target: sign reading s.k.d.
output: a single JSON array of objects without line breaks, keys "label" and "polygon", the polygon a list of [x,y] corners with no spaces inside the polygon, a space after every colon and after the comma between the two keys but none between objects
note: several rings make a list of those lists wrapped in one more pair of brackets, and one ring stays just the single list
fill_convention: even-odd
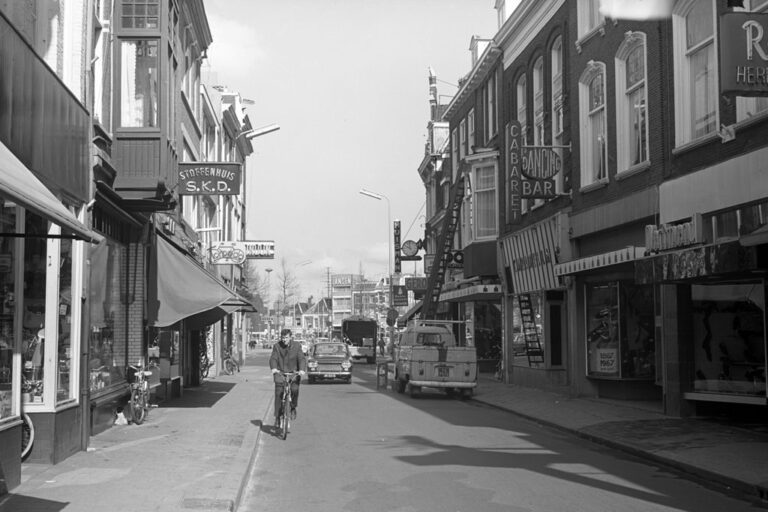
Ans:
[{"label": "sign reading s.k.d.", "polygon": [[720,32],[720,82],[722,94],[733,94],[741,96],[768,96],[768,13],[753,13],[735,12],[721,15]]},{"label": "sign reading s.k.d.", "polygon": [[226,162],[186,162],[178,164],[179,195],[239,195],[242,178],[242,168],[240,163]]}]

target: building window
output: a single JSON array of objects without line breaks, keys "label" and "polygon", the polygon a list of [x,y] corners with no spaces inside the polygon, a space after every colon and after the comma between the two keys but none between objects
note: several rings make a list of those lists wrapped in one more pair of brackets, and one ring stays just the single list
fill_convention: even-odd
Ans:
[{"label": "building window", "polygon": [[466,119],[461,119],[459,127],[459,136],[460,140],[459,149],[459,158],[462,159],[466,156],[467,152],[467,132]]},{"label": "building window", "polygon": [[605,65],[591,60],[579,81],[580,122],[581,126],[581,187],[607,180],[607,160],[606,127],[607,116],[605,100]]},{"label": "building window", "polygon": [[17,297],[20,297],[21,286],[19,282],[17,269],[24,264],[19,254],[22,240],[13,236],[18,230],[17,224],[20,210],[13,201],[0,196],[0,231],[4,235],[0,237],[0,282],[2,293],[0,300],[0,377],[0,422],[18,414],[18,384],[20,380],[18,376],[19,368],[15,367],[14,360],[17,348],[14,340],[17,336],[18,324],[21,319],[15,314]]},{"label": "building window", "polygon": [[765,339],[765,303],[764,284],[760,280],[737,283],[705,285],[697,284],[691,286],[692,312],[692,339],[701,341],[695,344],[693,389],[697,392],[736,395],[759,396],[765,398],[766,392]]},{"label": "building window", "polygon": [[453,177],[452,181],[455,182],[457,178],[458,174],[459,160],[459,148],[458,133],[456,128],[454,128],[451,133],[451,152],[452,158],[451,162],[452,166],[452,173]]},{"label": "building window", "polygon": [[157,29],[159,26],[159,0],[122,0],[121,27],[128,29]]},{"label": "building window", "polygon": [[623,43],[620,47],[615,61],[616,67],[617,142],[617,156],[619,172],[628,170],[640,164],[647,162],[649,158],[648,144],[646,56],[645,34],[637,32],[628,32]]},{"label": "building window", "polygon": [[653,379],[655,375],[654,306],[654,291],[652,286],[635,284],[628,281],[613,281],[588,284],[586,288],[586,316],[587,374],[593,377]]},{"label": "building window", "polygon": [[581,39],[591,34],[604,24],[604,18],[599,10],[599,0],[578,0],[577,10],[578,22],[578,37]]},{"label": "building window", "polygon": [[496,107],[497,109],[496,100],[496,74],[492,72],[486,85],[486,101],[487,127],[486,142],[487,142],[496,135],[497,130]]},{"label": "building window", "polygon": [[714,4],[710,1],[690,0],[677,3],[673,15],[673,23],[676,132],[676,142],[678,146],[715,132],[718,126],[716,49],[715,32],[715,17]]},{"label": "building window", "polygon": [[[534,62],[533,70],[533,145],[539,146],[545,144],[544,103],[544,60],[540,57]],[[544,199],[534,199],[532,202],[534,207],[544,204]]]},{"label": "building window", "polygon": [[121,45],[120,77],[121,111],[121,127],[158,127],[158,40],[122,40]]},{"label": "building window", "polygon": [[[758,115],[765,115],[768,111],[768,97],[737,97],[736,102],[736,106],[737,122],[744,121]],[[768,12],[768,1],[762,0],[746,0],[744,3],[744,10],[751,12]]]},{"label": "building window", "polygon": [[[563,144],[564,125],[563,122],[563,53],[562,38],[558,37],[554,42],[551,49],[551,90],[552,126],[551,124],[553,145],[558,146]],[[558,195],[563,192],[563,170],[555,176],[555,190]],[[562,150],[556,149],[557,153],[562,156]]]},{"label": "building window", "polygon": [[[516,85],[516,96],[517,120],[520,124],[521,134],[521,144],[524,145],[528,144],[527,137],[528,130],[527,121],[527,103],[526,98],[527,84],[526,75],[522,74],[518,79]],[[521,212],[524,213],[528,210],[528,201],[525,199],[521,199]]]},{"label": "building window", "polygon": [[467,149],[468,153],[474,152],[475,140],[475,112],[473,108],[468,114],[467,119],[467,132],[468,130],[467,139]]},{"label": "building window", "polygon": [[496,181],[496,164],[479,166],[475,168],[473,173],[474,177],[474,188],[473,195],[475,239],[493,237],[495,238],[497,234],[497,204]]}]

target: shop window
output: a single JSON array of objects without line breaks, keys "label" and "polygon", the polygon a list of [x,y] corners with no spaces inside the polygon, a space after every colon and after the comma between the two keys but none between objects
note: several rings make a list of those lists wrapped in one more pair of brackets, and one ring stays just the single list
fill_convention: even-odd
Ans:
[{"label": "shop window", "polygon": [[[17,325],[15,319],[16,299],[16,275],[15,268],[17,246],[15,237],[0,237],[0,421],[16,414],[18,409],[15,404],[13,355],[16,344]],[[2,201],[0,209],[0,232],[11,235],[16,232],[17,209],[14,203]]]},{"label": "shop window", "polygon": [[122,127],[137,128],[158,127],[158,40],[122,40],[120,50],[120,82],[119,91],[121,95],[121,115],[120,122]]},{"label": "shop window", "polygon": [[693,285],[691,289],[695,376],[693,385],[694,391],[711,393],[766,396],[765,313],[764,283],[757,281],[742,283],[711,285]]},{"label": "shop window", "polygon": [[89,303],[91,323],[89,346],[89,385],[92,395],[96,395],[107,390],[111,387],[125,382],[126,354],[125,312],[126,305],[121,303],[120,288],[121,278],[124,278],[124,246],[108,240],[92,247],[89,255],[91,274]]},{"label": "shop window", "polygon": [[653,286],[638,286],[628,282],[614,282],[587,284],[586,289],[586,313],[587,375],[594,377],[652,379],[655,374],[654,306]]},{"label": "shop window", "polygon": [[45,329],[46,307],[45,297],[46,291],[46,262],[48,254],[48,245],[46,237],[48,233],[48,221],[38,216],[27,212],[25,225],[24,256],[24,276],[22,326],[22,362],[23,366],[22,385],[22,397],[25,402],[42,403],[44,399],[44,370],[46,335]]},{"label": "shop window", "polygon": [[75,397],[75,383],[72,366],[73,356],[72,323],[72,267],[73,263],[72,252],[73,243],[71,239],[62,239],[60,247],[59,294],[57,318],[58,322],[58,357],[57,361],[56,398],[57,402],[65,401]]}]

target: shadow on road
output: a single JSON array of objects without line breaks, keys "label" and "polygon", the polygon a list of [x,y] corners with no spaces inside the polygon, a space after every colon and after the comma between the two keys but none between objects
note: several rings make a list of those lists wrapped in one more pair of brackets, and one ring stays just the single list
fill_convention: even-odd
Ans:
[{"label": "shadow on road", "polygon": [[30,497],[22,495],[11,494],[0,501],[0,512],[20,512],[24,511],[47,512],[58,512],[64,510],[70,503]]}]

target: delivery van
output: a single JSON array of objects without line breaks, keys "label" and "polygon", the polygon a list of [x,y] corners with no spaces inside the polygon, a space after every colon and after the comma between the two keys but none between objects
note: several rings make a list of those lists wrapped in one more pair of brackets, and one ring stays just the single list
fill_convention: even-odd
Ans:
[{"label": "delivery van", "polygon": [[424,387],[441,389],[448,393],[458,393],[465,397],[470,397],[477,384],[477,358],[475,346],[458,346],[452,328],[452,322],[442,321],[414,320],[407,325],[394,349],[394,371],[393,386],[398,393],[404,393],[407,388],[411,396],[418,394]]}]

